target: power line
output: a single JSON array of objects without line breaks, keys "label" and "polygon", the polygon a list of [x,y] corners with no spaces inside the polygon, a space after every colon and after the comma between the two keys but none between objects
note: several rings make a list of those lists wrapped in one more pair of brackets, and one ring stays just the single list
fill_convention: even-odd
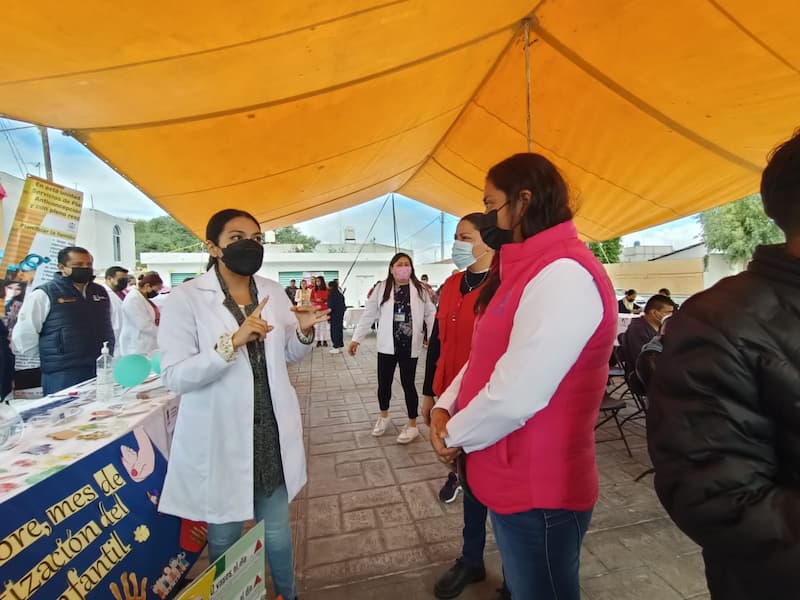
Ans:
[{"label": "power line", "polygon": [[8,129],[10,129],[8,122],[4,119],[0,119],[0,123],[3,127],[2,131],[11,150],[12,155],[17,165],[17,167],[23,179],[26,175],[25,162]]},{"label": "power line", "polygon": [[368,242],[373,231],[390,198],[388,194],[380,210],[375,219],[358,251],[354,260],[347,272],[340,285],[343,288],[356,263],[362,252],[364,247]]},{"label": "power line", "polygon": [[433,220],[419,230],[413,234],[409,236],[401,242],[400,247],[407,241],[415,237],[421,233],[432,225],[440,220],[440,216],[438,214]]}]

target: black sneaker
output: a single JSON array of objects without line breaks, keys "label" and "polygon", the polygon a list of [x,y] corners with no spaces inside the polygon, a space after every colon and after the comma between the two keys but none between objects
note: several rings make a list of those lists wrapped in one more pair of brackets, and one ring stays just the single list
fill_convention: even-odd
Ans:
[{"label": "black sneaker", "polygon": [[441,489],[439,493],[439,497],[441,501],[447,504],[454,502],[459,494],[462,490],[458,477],[456,473],[450,473],[446,482]]},{"label": "black sneaker", "polygon": [[445,600],[455,598],[461,594],[467,585],[485,580],[486,575],[484,567],[472,567],[465,565],[459,558],[455,564],[438,579],[434,587],[434,593],[437,598]]}]

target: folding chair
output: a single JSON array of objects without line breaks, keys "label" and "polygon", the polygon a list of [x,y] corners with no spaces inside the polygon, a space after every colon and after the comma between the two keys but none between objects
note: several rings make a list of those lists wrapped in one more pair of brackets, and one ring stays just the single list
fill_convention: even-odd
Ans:
[{"label": "folding chair", "polygon": [[619,437],[615,437],[599,440],[595,439],[597,443],[623,440],[628,455],[632,458],[632,453],[630,448],[618,414],[622,409],[626,408],[627,404],[625,400],[621,398],[616,398],[606,392],[601,403],[600,411],[604,417],[595,425],[595,431],[609,421],[613,419],[619,432]]}]

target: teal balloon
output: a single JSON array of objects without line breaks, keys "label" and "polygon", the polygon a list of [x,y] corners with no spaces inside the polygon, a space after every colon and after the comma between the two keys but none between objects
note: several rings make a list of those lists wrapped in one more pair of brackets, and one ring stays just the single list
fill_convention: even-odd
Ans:
[{"label": "teal balloon", "polygon": [[123,387],[132,387],[141,384],[149,376],[151,364],[147,357],[143,355],[127,355],[118,359],[114,367],[114,377],[116,382]]},{"label": "teal balloon", "polygon": [[155,374],[160,375],[161,373],[161,359],[160,354],[161,353],[157,352],[152,355],[151,364],[152,370]]}]

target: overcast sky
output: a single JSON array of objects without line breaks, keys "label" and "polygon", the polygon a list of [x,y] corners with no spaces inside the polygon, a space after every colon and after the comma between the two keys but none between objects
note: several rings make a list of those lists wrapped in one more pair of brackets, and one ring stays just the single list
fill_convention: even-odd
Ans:
[{"label": "overcast sky", "polygon": [[[58,130],[49,130],[54,177],[55,182],[83,191],[86,204],[105,212],[133,219],[144,219],[164,215],[161,209],[73,138],[65,136]],[[340,212],[297,224],[298,228],[324,242],[341,242],[344,227],[350,225],[355,227],[357,242],[363,241],[374,222],[375,226],[370,236],[379,242],[393,244],[394,238],[390,201],[378,218],[385,201],[385,196]],[[441,225],[438,211],[406,197],[395,195],[395,209],[397,216],[399,245],[413,250],[417,260],[426,262],[441,259]],[[37,128],[28,128],[7,132],[0,132],[0,170],[19,177],[24,177],[25,173],[44,176],[41,142]],[[699,241],[700,228],[695,217],[688,217],[662,226],[630,234],[622,239],[626,246],[638,241],[643,245],[670,245],[679,248]],[[445,258],[448,254],[457,220],[453,215],[444,215]],[[23,127],[28,124],[0,118],[0,129]],[[19,165],[10,146],[9,137],[17,149],[23,164]]]}]

